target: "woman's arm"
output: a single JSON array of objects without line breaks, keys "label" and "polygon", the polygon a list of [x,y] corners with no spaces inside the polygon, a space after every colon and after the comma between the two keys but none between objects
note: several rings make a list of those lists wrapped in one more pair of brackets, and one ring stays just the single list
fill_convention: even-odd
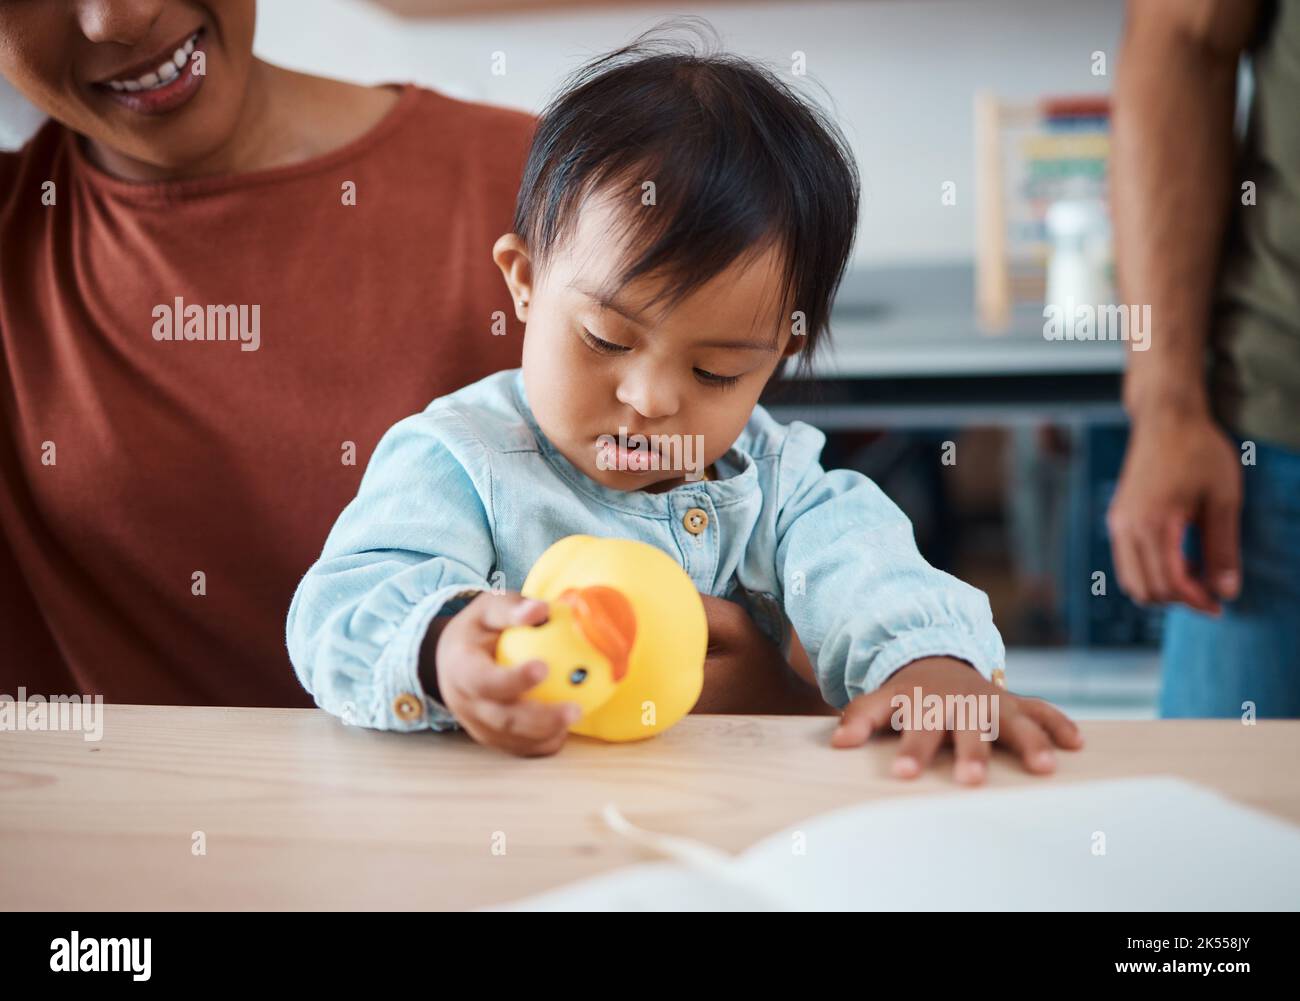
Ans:
[{"label": "woman's arm", "polygon": [[704,601],[709,631],[709,646],[705,665],[704,688],[693,712],[726,714],[817,715],[835,713],[821,696],[805,654],[796,640],[792,646],[790,663],[759,628],[742,606],[725,599],[705,596]]}]

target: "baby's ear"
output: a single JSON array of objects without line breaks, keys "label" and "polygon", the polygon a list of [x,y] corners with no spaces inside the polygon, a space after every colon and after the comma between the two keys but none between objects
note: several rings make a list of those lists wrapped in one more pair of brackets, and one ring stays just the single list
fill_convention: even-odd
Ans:
[{"label": "baby's ear", "polygon": [[800,353],[807,345],[809,340],[807,332],[806,314],[798,309],[786,313],[782,321],[779,336],[785,340],[781,350],[782,358],[788,359]]},{"label": "baby's ear", "polygon": [[520,322],[527,323],[527,308],[532,295],[533,269],[526,242],[517,233],[505,233],[494,243],[493,258],[503,276],[515,305],[516,315]]},{"label": "baby's ear", "polygon": [[782,350],[782,356],[787,359],[796,355],[807,345],[807,339],[806,335],[796,333],[791,330],[787,329],[784,334],[786,338],[786,342]]}]

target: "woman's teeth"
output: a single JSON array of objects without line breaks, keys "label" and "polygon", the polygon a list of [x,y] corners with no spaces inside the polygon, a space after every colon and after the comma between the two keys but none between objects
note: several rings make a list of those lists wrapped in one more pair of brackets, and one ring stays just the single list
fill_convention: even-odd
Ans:
[{"label": "woman's teeth", "polygon": [[132,80],[108,80],[107,85],[115,91],[137,92],[158,89],[173,81],[183,69],[196,47],[199,32],[195,32],[182,47],[175,50],[171,59],[163,63],[154,70]]}]

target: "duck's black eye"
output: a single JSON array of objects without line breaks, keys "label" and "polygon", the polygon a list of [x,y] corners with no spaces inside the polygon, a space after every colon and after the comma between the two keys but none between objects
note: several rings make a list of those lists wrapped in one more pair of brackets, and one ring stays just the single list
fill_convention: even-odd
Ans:
[{"label": "duck's black eye", "polygon": [[584,667],[577,667],[570,673],[569,680],[572,685],[581,685],[586,679],[589,671]]}]

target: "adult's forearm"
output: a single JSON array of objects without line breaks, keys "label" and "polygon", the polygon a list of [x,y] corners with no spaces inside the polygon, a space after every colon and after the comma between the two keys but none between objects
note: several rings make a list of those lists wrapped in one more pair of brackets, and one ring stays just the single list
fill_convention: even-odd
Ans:
[{"label": "adult's forearm", "polygon": [[720,714],[817,715],[831,715],[836,712],[822,698],[817,688],[801,678],[775,647],[769,644],[770,649],[753,655],[745,655],[735,651],[712,653],[705,662],[703,691],[692,712]]},{"label": "adult's forearm", "polygon": [[709,629],[709,639],[702,692],[692,712],[726,714],[829,714],[835,711],[821,698],[812,668],[797,638],[793,641],[790,662],[758,627],[745,610],[735,603],[715,597],[703,597]]},{"label": "adult's forearm", "polygon": [[1235,25],[1181,23],[1166,3],[1133,3],[1126,28],[1115,98],[1112,200],[1121,295],[1125,303],[1152,307],[1149,349],[1130,352],[1123,403],[1134,418],[1148,409],[1172,406],[1191,411],[1206,410],[1205,351],[1214,282],[1233,195],[1233,120],[1240,32]]}]

